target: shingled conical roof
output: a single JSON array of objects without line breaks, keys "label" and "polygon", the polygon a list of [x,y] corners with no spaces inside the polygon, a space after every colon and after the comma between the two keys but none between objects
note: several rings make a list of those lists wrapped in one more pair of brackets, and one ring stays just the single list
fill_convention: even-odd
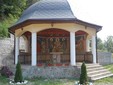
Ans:
[{"label": "shingled conical roof", "polygon": [[40,1],[34,4],[25,10],[24,12],[17,23],[20,23],[27,20],[31,19],[34,20],[32,19],[39,20],[72,20],[77,18],[73,15],[73,14],[69,4],[67,0],[40,0]]},{"label": "shingled conical roof", "polygon": [[15,29],[17,29],[29,24],[35,23],[38,22],[36,23],[41,23],[52,22],[50,23],[59,22],[57,23],[64,22],[71,22],[81,24],[87,26],[93,27],[96,28],[97,31],[101,30],[102,27],[100,26],[85,22],[80,20],[75,17],[70,7],[70,5],[67,0],[41,0],[32,5],[24,11],[22,15],[15,25],[11,26],[9,29],[10,32],[13,33],[14,33]]}]

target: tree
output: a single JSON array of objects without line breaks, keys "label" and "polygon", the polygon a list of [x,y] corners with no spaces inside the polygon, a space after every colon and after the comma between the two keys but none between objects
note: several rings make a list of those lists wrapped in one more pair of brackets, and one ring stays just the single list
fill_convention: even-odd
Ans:
[{"label": "tree", "polygon": [[97,49],[100,51],[105,51],[106,49],[104,45],[104,44],[100,38],[97,38]]},{"label": "tree", "polygon": [[4,18],[9,17],[10,13],[12,15],[18,16],[16,17],[20,16],[20,15],[22,12],[26,7],[26,0],[0,0],[0,18],[2,19],[6,19]]},{"label": "tree", "polygon": [[8,27],[9,27],[14,23],[15,23],[18,18],[21,14],[22,12],[26,7],[26,0],[0,0],[0,37],[5,38],[3,37],[8,37],[9,33],[8,32]]},{"label": "tree", "polygon": [[106,48],[108,52],[112,52],[113,54],[113,36],[108,36],[106,41],[104,43]]},{"label": "tree", "polygon": [[14,17],[10,15],[10,17],[6,19],[4,19],[4,20],[0,22],[0,37],[5,38],[6,36],[7,38],[9,34],[8,30],[8,27],[12,26],[10,25],[17,21],[17,18]]},{"label": "tree", "polygon": [[88,83],[87,72],[85,63],[83,61],[81,68],[80,81],[79,79],[80,83],[81,84],[86,85]]},{"label": "tree", "polygon": [[16,71],[14,79],[14,82],[23,82],[23,78],[21,68],[21,64],[18,62],[16,66]]},{"label": "tree", "polygon": [[23,10],[24,10],[29,6],[31,5],[31,1],[32,3],[32,4],[36,2],[36,1],[40,1],[38,0],[0,0],[0,37],[4,38],[7,37],[8,37],[9,33],[8,34],[8,29],[12,24],[16,22],[18,18],[21,14]]}]

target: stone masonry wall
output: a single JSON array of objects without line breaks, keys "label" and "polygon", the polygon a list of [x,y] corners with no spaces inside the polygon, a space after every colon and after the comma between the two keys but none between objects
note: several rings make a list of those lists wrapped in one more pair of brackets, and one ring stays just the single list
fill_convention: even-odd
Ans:
[{"label": "stone masonry wall", "polygon": [[99,52],[97,53],[98,59],[98,63],[102,65],[112,64],[113,62],[113,60],[112,53],[106,52]]},{"label": "stone masonry wall", "polygon": [[14,48],[14,40],[10,38],[8,38],[2,39],[1,37],[0,42],[0,66],[8,65],[7,66],[14,64],[12,63],[14,63],[13,59],[14,61],[14,54],[13,56]]},{"label": "stone masonry wall", "polygon": [[[46,67],[42,67],[32,66],[22,65],[22,70],[24,79],[25,78],[29,78],[30,79],[38,77],[39,78],[53,78],[51,79],[56,78],[79,78],[80,74],[80,69],[76,67],[78,66],[61,66],[55,67],[57,66]],[[10,68],[11,68],[14,73],[15,71],[15,66],[11,66]]]}]

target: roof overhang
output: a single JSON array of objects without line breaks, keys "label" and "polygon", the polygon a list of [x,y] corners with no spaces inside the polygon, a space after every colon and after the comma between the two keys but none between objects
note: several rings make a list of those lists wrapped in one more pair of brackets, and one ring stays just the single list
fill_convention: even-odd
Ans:
[{"label": "roof overhang", "polygon": [[94,24],[87,22],[77,19],[76,22],[77,23],[83,25],[87,27],[95,28],[98,33],[101,29],[102,31],[102,26]]},{"label": "roof overhang", "polygon": [[97,32],[101,30],[102,28],[102,26],[97,25],[86,22],[78,19],[31,19],[27,20],[12,26],[9,28],[9,32],[13,34],[15,33],[15,30],[20,29],[28,25],[33,24],[41,24],[54,23],[75,23],[86,26],[87,27],[91,27],[95,29],[96,29]]}]

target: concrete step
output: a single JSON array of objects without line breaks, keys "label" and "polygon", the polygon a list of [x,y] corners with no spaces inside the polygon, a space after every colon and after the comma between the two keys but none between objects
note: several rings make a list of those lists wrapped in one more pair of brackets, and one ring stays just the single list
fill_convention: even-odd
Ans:
[{"label": "concrete step", "polygon": [[104,69],[104,67],[98,66],[100,67],[88,68],[87,69],[88,72],[99,70]]},{"label": "concrete step", "polygon": [[[107,77],[113,76],[113,74],[102,66],[98,64],[86,64],[87,72],[89,78],[93,81]],[[79,68],[81,68],[82,63],[78,63],[77,66]]]},{"label": "concrete step", "polygon": [[97,74],[93,74],[87,75],[90,77],[97,77],[103,75],[109,74],[111,72],[107,71],[104,71],[106,72],[95,73]]},{"label": "concrete step", "polygon": [[[100,64],[93,64],[85,63],[86,66],[98,65]],[[81,63],[77,63],[77,66],[81,66],[83,64]]]},{"label": "concrete step", "polygon": [[89,76],[92,81],[93,81],[107,77],[113,76],[113,74],[109,71],[103,67],[102,66],[98,66],[94,68],[89,68],[87,69],[88,71],[87,75],[88,73],[88,78]]},{"label": "concrete step", "polygon": [[100,70],[96,70],[88,71],[87,74],[89,75],[93,74],[91,75],[96,74],[108,71],[109,70],[103,69],[98,69]]},{"label": "concrete step", "polygon": [[89,68],[93,68],[102,67],[99,65],[89,65],[85,67]]},{"label": "concrete step", "polygon": [[99,76],[93,77],[91,77],[92,82],[93,81],[97,80],[108,77],[113,76],[113,74],[111,73],[108,74]]},{"label": "concrete step", "polygon": [[[89,68],[99,67],[101,65],[97,64],[86,64],[86,67]],[[81,68],[81,65],[83,64],[77,64],[77,67],[80,68]]]}]

